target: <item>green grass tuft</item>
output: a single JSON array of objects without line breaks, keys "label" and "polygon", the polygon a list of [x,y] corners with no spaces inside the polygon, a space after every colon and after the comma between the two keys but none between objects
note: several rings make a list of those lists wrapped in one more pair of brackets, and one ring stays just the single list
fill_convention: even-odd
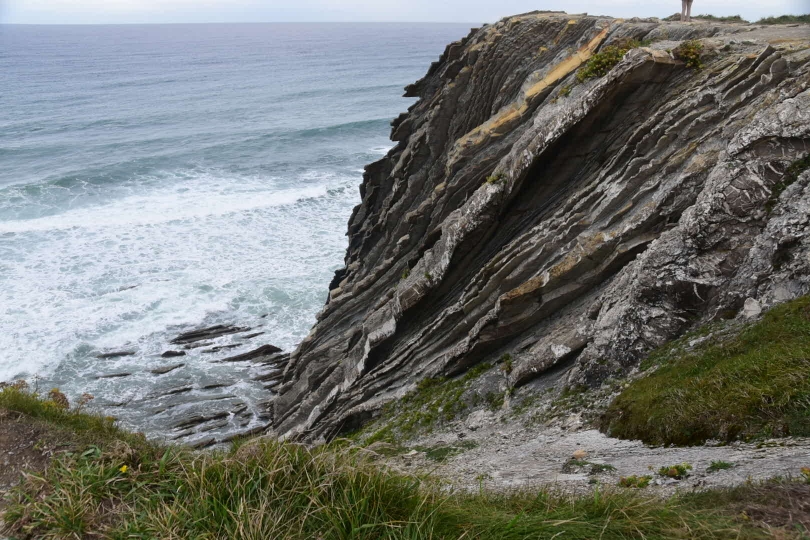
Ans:
[{"label": "green grass tuft", "polygon": [[720,460],[716,461],[712,461],[707,470],[709,472],[717,472],[717,471],[730,469],[734,467],[734,463],[727,462]]},{"label": "green grass tuft", "polygon": [[[482,363],[467,371],[463,376],[452,379],[441,377],[423,379],[416,384],[416,389],[397,400],[389,403],[384,407],[380,418],[353,434],[351,438],[366,445],[379,441],[383,441],[395,444],[421,433],[430,432],[436,427],[453,420],[468,408],[468,403],[462,399],[471,382],[493,367],[488,363]],[[493,395],[486,402],[492,407],[503,405],[504,394]]]},{"label": "green grass tuft", "polygon": [[659,468],[658,475],[679,480],[685,478],[689,476],[689,472],[692,468],[691,464],[686,463],[682,463],[669,466],[664,466]]},{"label": "green grass tuft", "polygon": [[738,23],[745,24],[749,22],[741,17],[740,15],[726,16],[716,16],[709,14],[703,14],[692,18],[695,18],[714,22],[733,23]]},{"label": "green grass tuft", "polygon": [[694,445],[710,439],[730,440],[793,435],[810,436],[810,296],[802,298],[773,308],[758,322],[743,328],[723,341],[707,340],[693,351],[671,356],[650,375],[632,382],[610,405],[600,421],[602,430],[620,438],[641,440],[649,444]]},{"label": "green grass tuft", "polygon": [[648,475],[640,476],[633,475],[631,476],[621,478],[618,484],[620,487],[642,489],[648,487],[652,479],[652,477]]},{"label": "green grass tuft", "polygon": [[757,24],[771,25],[782,24],[805,23],[810,23],[810,14],[806,14],[802,15],[785,15],[774,17],[769,17],[763,18],[757,21]]}]

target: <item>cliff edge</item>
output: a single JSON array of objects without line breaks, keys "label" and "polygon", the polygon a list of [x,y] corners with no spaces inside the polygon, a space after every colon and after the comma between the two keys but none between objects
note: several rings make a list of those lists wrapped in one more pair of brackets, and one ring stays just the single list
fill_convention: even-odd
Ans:
[{"label": "cliff edge", "polygon": [[[512,17],[476,30],[447,48],[425,77],[405,90],[419,101],[393,122],[392,138],[397,144],[385,158],[368,166],[360,189],[362,200],[349,220],[346,264],[331,282],[329,299],[310,334],[292,355],[274,403],[274,431],[280,437],[325,440],[358,426],[427,377],[459,375],[479,364],[509,357],[502,384],[505,390],[527,385],[592,386],[633,370],[649,350],[706,321],[744,316],[810,292],[810,175],[799,166],[810,152],[810,26],[773,27],[707,23],[682,23],[536,12]],[[628,51],[600,77],[582,72],[604,53]],[[695,56],[678,54],[684,41]]]}]

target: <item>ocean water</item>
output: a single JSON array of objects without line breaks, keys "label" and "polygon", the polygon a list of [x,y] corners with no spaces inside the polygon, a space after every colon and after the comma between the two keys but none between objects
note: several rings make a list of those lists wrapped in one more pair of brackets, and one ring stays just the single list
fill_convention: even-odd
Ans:
[{"label": "ocean water", "polygon": [[[308,332],[324,302],[333,270],[342,266],[347,218],[358,201],[363,166],[383,156],[392,145],[388,138],[391,120],[413,102],[401,97],[403,87],[423,75],[448,42],[464,37],[470,25],[422,24],[223,24],[215,25],[99,26],[0,26],[0,381],[24,377],[45,389],[58,385],[71,399],[84,392],[93,393],[100,407],[148,401],[158,387],[187,384],[195,392],[212,381],[223,384],[228,394],[252,403],[263,393],[242,378],[244,368],[213,361],[269,342],[290,351]],[[168,364],[160,355],[179,332],[216,324],[247,325],[264,334],[247,341],[230,335],[211,343],[240,345],[220,352],[187,351],[183,368],[157,378],[148,370]],[[119,412],[124,422],[149,432],[163,428],[135,406]],[[126,350],[134,355],[102,360],[98,354]],[[129,376],[98,378],[124,372]]]}]

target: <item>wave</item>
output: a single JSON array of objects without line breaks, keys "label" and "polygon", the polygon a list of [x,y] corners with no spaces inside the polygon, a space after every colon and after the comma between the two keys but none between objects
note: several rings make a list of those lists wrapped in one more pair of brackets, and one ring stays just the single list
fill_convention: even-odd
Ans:
[{"label": "wave", "polygon": [[150,225],[175,221],[190,220],[292,205],[303,201],[335,195],[334,188],[356,184],[360,179],[347,176],[341,177],[314,172],[297,176],[293,181],[301,187],[284,188],[280,186],[286,180],[276,177],[238,177],[207,173],[190,176],[167,174],[140,179],[130,187],[135,191],[142,191],[79,208],[67,209],[55,214],[29,219],[16,219],[0,221],[0,233],[19,233],[80,228],[87,229],[128,226]]}]

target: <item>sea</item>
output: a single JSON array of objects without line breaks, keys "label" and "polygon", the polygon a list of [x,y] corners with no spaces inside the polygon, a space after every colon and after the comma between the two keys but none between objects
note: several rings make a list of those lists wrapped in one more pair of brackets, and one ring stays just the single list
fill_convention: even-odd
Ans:
[{"label": "sea", "polygon": [[[65,26],[0,25],[0,381],[24,379],[41,394],[58,387],[74,404],[82,393],[95,396],[90,406],[119,418],[121,424],[156,436],[166,432],[176,409],[154,409],[163,395],[205,397],[208,388],[252,406],[267,393],[245,378],[248,367],[216,361],[269,343],[290,352],[307,335],[325,301],[332,273],[343,265],[348,217],[358,201],[364,166],[383,157],[391,147],[389,122],[414,102],[402,97],[403,87],[421,77],[449,43],[469,33],[470,24],[316,24],[240,24]],[[162,375],[154,374],[170,362],[160,354],[177,347],[169,342],[180,333],[214,325],[236,325],[258,335],[244,340],[245,332],[221,336],[170,360],[182,366]]]}]

